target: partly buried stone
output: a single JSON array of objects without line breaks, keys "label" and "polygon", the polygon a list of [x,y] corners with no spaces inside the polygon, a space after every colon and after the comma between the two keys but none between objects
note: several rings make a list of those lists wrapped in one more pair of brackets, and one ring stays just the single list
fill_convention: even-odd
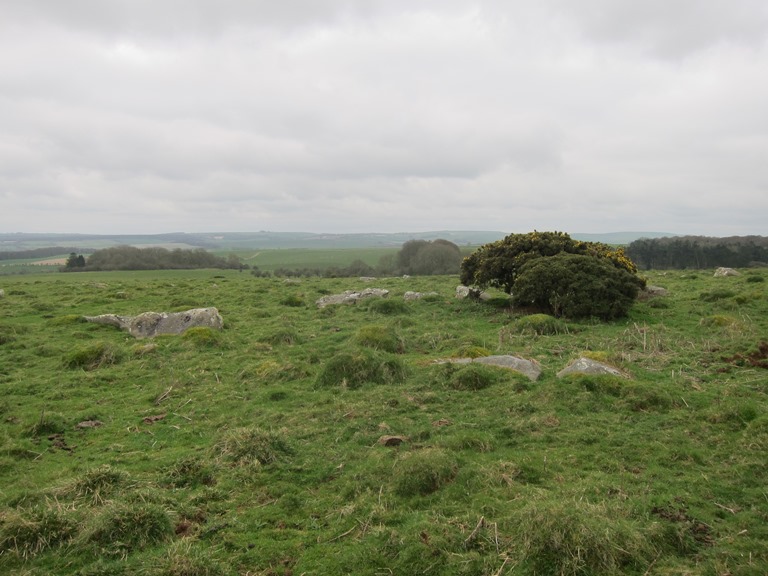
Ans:
[{"label": "partly buried stone", "polygon": [[473,362],[476,363],[510,369],[523,374],[533,381],[537,380],[541,373],[541,367],[537,361],[525,359],[510,355],[494,355],[492,356],[474,358]]},{"label": "partly buried stone", "polygon": [[340,294],[327,295],[320,298],[315,302],[319,309],[330,305],[347,304],[355,304],[361,300],[374,297],[385,298],[389,295],[389,291],[385,289],[375,288],[367,288],[361,291],[348,290]]},{"label": "partly buried stone", "polygon": [[662,287],[650,285],[648,285],[639,293],[638,298],[642,300],[658,297],[667,296],[668,294],[668,290]]},{"label": "partly buried stone", "polygon": [[732,268],[724,267],[720,267],[715,270],[714,277],[737,276],[741,275],[738,271]]},{"label": "partly buried stone", "polygon": [[115,326],[126,331],[136,338],[146,338],[161,334],[180,334],[192,327],[206,327],[219,330],[223,328],[223,320],[216,307],[191,309],[183,312],[168,313],[164,312],[147,312],[134,316],[121,316],[113,314],[108,314],[90,317],[84,317],[85,321]]},{"label": "partly buried stone", "polygon": [[537,380],[541,373],[541,368],[538,362],[517,357],[510,355],[495,355],[475,358],[454,358],[447,360],[438,360],[437,363],[467,364],[472,363],[476,363],[508,369],[521,373],[533,381]]},{"label": "partly buried stone", "polygon": [[458,299],[467,299],[467,298],[484,301],[489,300],[492,296],[488,293],[479,289],[470,287],[463,285],[458,285],[455,292],[455,297]]},{"label": "partly buried stone", "polygon": [[582,357],[573,361],[561,371],[557,373],[557,378],[562,378],[566,376],[576,374],[599,375],[610,375],[628,379],[628,375],[616,368],[610,365],[593,360],[589,358]]},{"label": "partly buried stone", "polygon": [[404,301],[413,301],[421,299],[428,296],[436,296],[439,294],[433,291],[424,293],[424,292],[407,291],[404,295]]}]

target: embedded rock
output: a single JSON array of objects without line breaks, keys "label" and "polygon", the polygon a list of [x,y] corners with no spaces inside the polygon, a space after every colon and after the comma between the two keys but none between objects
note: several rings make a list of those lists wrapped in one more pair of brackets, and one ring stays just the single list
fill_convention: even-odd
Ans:
[{"label": "embedded rock", "polygon": [[533,381],[537,380],[541,373],[541,368],[539,363],[534,360],[529,360],[509,355],[495,355],[475,358],[454,358],[446,360],[438,360],[437,363],[467,364],[472,363],[476,363],[508,369],[515,371],[524,375]]},{"label": "embedded rock", "polygon": [[84,317],[85,321],[101,324],[111,325],[126,331],[136,338],[148,338],[160,334],[180,334],[192,327],[207,327],[219,330],[223,328],[223,319],[215,307],[188,310],[184,312],[169,313],[165,312],[147,312],[134,316],[123,316],[112,314],[107,314],[90,317]]},{"label": "embedded rock", "polygon": [[322,297],[316,301],[317,308],[323,308],[329,305],[348,304],[355,304],[361,300],[374,297],[384,298],[388,296],[389,291],[385,289],[375,288],[367,288],[361,291],[355,291],[349,290],[340,294],[328,295]]},{"label": "embedded rock", "polygon": [[737,276],[741,275],[738,271],[732,268],[720,267],[715,270],[714,277]]},{"label": "embedded rock", "polygon": [[439,294],[433,291],[424,293],[420,292],[411,291],[407,291],[404,295],[404,301],[413,301],[421,299],[428,296],[436,296]]},{"label": "embedded rock", "polygon": [[628,379],[628,375],[616,368],[610,365],[593,360],[589,358],[581,357],[572,362],[561,371],[557,373],[557,377],[560,378],[574,374],[603,375],[610,375]]}]

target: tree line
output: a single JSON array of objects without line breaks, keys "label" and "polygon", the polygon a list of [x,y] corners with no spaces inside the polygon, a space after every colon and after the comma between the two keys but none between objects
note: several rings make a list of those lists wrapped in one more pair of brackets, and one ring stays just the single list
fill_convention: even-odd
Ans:
[{"label": "tree line", "polygon": [[77,250],[76,248],[54,246],[56,247],[45,247],[15,251],[0,251],[0,260],[32,259],[50,257],[73,252]]},{"label": "tree line", "polygon": [[626,253],[641,269],[702,269],[718,267],[741,267],[768,266],[768,237],[756,236],[738,236],[721,238],[698,236],[681,236],[652,239],[643,238],[634,241],[627,246]]},{"label": "tree line", "polygon": [[291,269],[280,267],[271,272],[260,270],[257,266],[250,271],[254,276],[301,277],[324,277],[328,278],[405,275],[435,275],[458,274],[463,259],[459,245],[444,239],[437,239],[432,241],[417,239],[405,242],[397,253],[381,257],[376,266],[371,266],[358,258],[346,267],[332,266],[324,268],[299,268]]},{"label": "tree line", "polygon": [[61,270],[65,272],[88,271],[150,270],[215,268],[224,269],[242,269],[243,265],[237,255],[230,255],[226,258],[217,256],[201,248],[195,249],[176,249],[170,250],[160,247],[139,248],[131,246],[117,246],[95,251],[86,258],[73,252],[69,257],[65,265]]}]

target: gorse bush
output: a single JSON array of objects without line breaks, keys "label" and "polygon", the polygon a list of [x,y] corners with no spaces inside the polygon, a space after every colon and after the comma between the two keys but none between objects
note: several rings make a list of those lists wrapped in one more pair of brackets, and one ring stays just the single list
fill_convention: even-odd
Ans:
[{"label": "gorse bush", "polygon": [[609,320],[625,316],[634,302],[643,283],[635,275],[605,260],[578,254],[558,254],[553,256],[537,258],[523,265],[515,282],[512,300],[515,305],[523,307],[533,306],[557,317],[580,318],[596,317],[605,320]]},{"label": "gorse bush", "polygon": [[528,234],[512,234],[501,240],[484,246],[463,260],[460,277],[463,284],[484,287],[497,287],[512,295],[512,304],[522,307],[534,307],[558,317],[580,318],[593,317],[611,319],[625,316],[645,282],[637,276],[637,268],[620,248],[615,249],[603,244],[572,240],[567,234],[556,232],[533,232]]}]

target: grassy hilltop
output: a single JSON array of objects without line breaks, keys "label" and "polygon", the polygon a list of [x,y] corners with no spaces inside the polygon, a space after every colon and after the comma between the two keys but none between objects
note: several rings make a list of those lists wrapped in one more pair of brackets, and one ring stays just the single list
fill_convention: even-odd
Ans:
[{"label": "grassy hilltop", "polygon": [[[309,279],[291,282],[230,271],[197,271],[59,274],[2,277],[0,308],[0,573],[15,575],[265,575],[334,574],[599,575],[603,574],[747,576],[768,574],[768,294],[765,271],[713,279],[712,271],[651,273],[647,279],[670,294],[635,304],[628,319],[606,324],[525,317],[507,308],[502,297],[484,303],[454,299],[455,277],[385,278],[367,284],[356,279]],[[181,310],[216,305],[226,321],[223,332],[195,328],[185,334],[138,341],[114,328],[80,321],[83,315]],[[537,382],[490,366],[434,364],[437,359],[507,353],[539,361],[544,371]],[[631,377],[587,376],[557,379],[556,372],[581,355],[608,361]],[[389,289],[389,299],[319,309],[313,304],[319,296],[371,286]],[[438,295],[405,304],[404,292],[436,291]]]}]

